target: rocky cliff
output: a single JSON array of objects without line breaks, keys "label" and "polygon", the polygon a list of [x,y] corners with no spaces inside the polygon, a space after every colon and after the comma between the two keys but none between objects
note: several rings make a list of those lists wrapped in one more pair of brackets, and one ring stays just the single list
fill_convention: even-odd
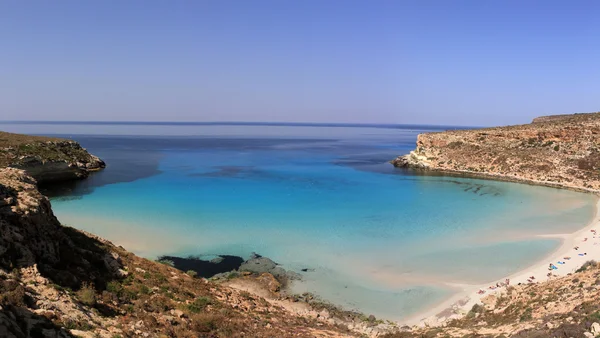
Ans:
[{"label": "rocky cliff", "polygon": [[106,164],[97,157],[89,153],[76,142],[57,138],[40,137],[0,132],[0,167],[11,167],[23,169],[39,183],[77,179],[87,177],[90,172],[104,168]]},{"label": "rocky cliff", "polygon": [[533,124],[470,130],[461,130],[422,134],[418,136],[416,149],[407,155],[401,156],[391,162],[397,167],[405,167],[428,171],[524,182],[589,191],[598,191],[600,187],[600,113],[590,113],[538,118]]}]

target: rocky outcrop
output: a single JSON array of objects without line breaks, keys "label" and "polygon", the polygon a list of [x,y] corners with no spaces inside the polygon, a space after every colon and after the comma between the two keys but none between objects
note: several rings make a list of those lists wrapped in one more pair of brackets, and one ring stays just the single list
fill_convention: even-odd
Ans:
[{"label": "rocky outcrop", "polygon": [[7,166],[25,170],[29,175],[33,177],[40,183],[62,181],[85,178],[93,171],[99,170],[105,167],[105,163],[97,157],[89,153],[76,142],[68,140],[12,134],[0,132],[0,166]]},{"label": "rocky outcrop", "polygon": [[292,280],[301,280],[301,275],[292,271],[289,271],[284,269],[272,260],[254,253],[250,259],[249,259],[240,265],[239,270],[241,272],[248,272],[259,275],[265,273],[271,274],[275,277],[281,282],[285,284]]},{"label": "rocky outcrop", "polygon": [[418,136],[415,150],[392,161],[393,166],[434,172],[522,182],[587,191],[600,191],[600,113],[592,113],[542,118],[531,124],[525,125],[468,130],[457,130],[422,134]]},{"label": "rocky outcrop", "polygon": [[90,238],[70,228],[63,227],[53,214],[48,199],[39,193],[36,186],[36,182],[23,171],[12,168],[0,169],[0,267],[9,271],[16,268],[24,268],[37,265],[38,269],[55,282],[66,287],[77,288],[83,283],[93,283],[97,285],[104,285],[109,281],[120,275],[118,257],[105,250],[102,243],[96,239]]}]

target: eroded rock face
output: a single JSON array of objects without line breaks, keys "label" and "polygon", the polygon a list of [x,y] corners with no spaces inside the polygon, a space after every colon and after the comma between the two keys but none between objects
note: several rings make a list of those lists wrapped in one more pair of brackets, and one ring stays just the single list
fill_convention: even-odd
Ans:
[{"label": "eroded rock face", "polygon": [[89,176],[90,172],[99,170],[105,167],[105,163],[97,157],[90,154],[76,142],[64,140],[66,141],[57,141],[37,142],[16,147],[4,149],[3,154],[8,162],[8,166],[25,170],[28,174],[36,179],[38,183],[62,181],[85,178]]},{"label": "eroded rock face", "polygon": [[392,161],[395,166],[454,173],[472,174],[478,176],[509,180],[530,182],[544,185],[566,187],[580,190],[593,191],[600,191],[600,113],[565,115],[555,117],[545,117],[537,120],[533,124],[472,130],[461,130],[422,134],[418,136],[416,149],[409,154],[400,157]]},{"label": "eroded rock face", "polygon": [[52,212],[50,204],[47,198],[39,193],[36,186],[36,181],[22,170],[11,168],[0,169],[0,267],[8,270],[27,267],[37,264],[40,271],[49,278],[61,285],[76,288],[80,286],[82,282],[91,282],[98,285],[102,285],[119,274],[119,265],[116,258],[102,248],[101,242],[83,235],[79,232],[61,225]]}]

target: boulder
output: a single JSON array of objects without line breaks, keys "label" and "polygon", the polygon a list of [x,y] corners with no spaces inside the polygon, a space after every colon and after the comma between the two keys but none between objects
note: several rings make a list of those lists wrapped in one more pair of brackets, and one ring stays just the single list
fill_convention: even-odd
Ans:
[{"label": "boulder", "polygon": [[600,335],[600,324],[596,322],[595,322],[591,325],[590,329],[591,333],[595,336],[596,336]]},{"label": "boulder", "polygon": [[[246,271],[258,274],[261,274],[267,272],[269,273],[277,267],[277,264],[269,258],[258,256],[260,257],[255,257],[248,260],[241,264],[239,268],[240,272]],[[277,275],[275,272],[273,275]]]}]

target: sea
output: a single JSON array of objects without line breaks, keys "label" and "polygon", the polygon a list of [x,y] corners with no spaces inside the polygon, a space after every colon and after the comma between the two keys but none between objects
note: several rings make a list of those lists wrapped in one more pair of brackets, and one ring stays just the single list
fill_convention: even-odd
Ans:
[{"label": "sea", "polygon": [[291,283],[291,292],[298,293],[311,292],[320,298],[349,310],[357,310],[380,318],[400,321],[436,305],[458,292],[456,284],[479,284],[493,281],[521,270],[543,259],[560,246],[560,239],[539,235],[568,234],[583,228],[594,216],[596,199],[588,194],[531,185],[447,176],[429,176],[405,169],[394,168],[389,161],[414,149],[417,134],[458,128],[440,126],[255,123],[156,123],[0,122],[0,130],[73,139],[107,162],[107,168],[85,180],[69,183],[48,190],[55,214],[63,224],[94,233],[151,260],[161,255],[192,256],[210,259],[219,255],[235,255],[247,258],[256,253],[270,258],[286,269],[301,274],[302,280]]}]

